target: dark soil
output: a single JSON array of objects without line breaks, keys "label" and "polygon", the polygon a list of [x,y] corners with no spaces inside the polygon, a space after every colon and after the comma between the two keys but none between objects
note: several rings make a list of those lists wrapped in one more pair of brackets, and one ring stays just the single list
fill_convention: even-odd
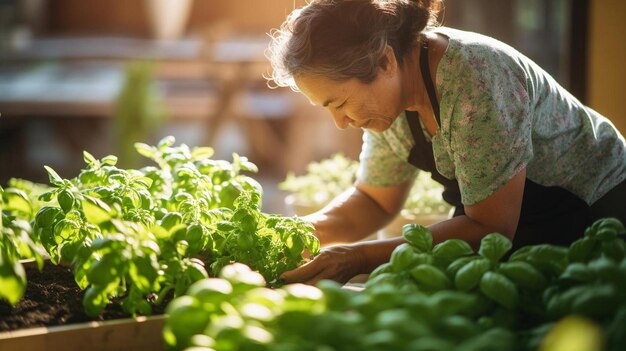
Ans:
[{"label": "dark soil", "polygon": [[[115,319],[130,318],[129,314],[123,312],[119,304],[113,303],[107,306],[101,315],[96,317],[86,316],[82,304],[83,291],[79,289],[69,268],[46,263],[41,273],[35,266],[26,266],[27,282],[27,287],[24,297],[16,306],[12,307],[4,301],[0,301],[0,331],[7,331],[32,327],[50,326]],[[155,314],[163,314],[163,306],[157,306],[153,308]]]}]

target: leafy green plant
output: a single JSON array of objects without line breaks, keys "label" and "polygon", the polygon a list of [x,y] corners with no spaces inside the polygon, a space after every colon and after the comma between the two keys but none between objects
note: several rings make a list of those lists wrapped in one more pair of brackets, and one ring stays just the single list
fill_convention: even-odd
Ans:
[{"label": "leafy green plant", "polygon": [[470,318],[474,297],[464,292],[439,291],[429,296],[413,289],[398,289],[394,285],[384,284],[358,292],[346,289],[333,282],[323,281],[316,287],[294,284],[277,289],[267,289],[262,277],[245,266],[238,264],[224,267],[219,278],[201,280],[192,285],[185,296],[176,299],[167,306],[168,317],[164,331],[164,338],[169,349],[244,350],[428,350],[511,350],[516,339],[512,332],[499,328],[485,328]]},{"label": "leafy green plant", "polygon": [[233,162],[211,159],[214,150],[206,147],[190,148],[186,145],[174,146],[174,137],[166,137],[155,146],[137,143],[136,148],[140,154],[153,160],[158,165],[135,169],[121,169],[116,166],[117,158],[109,155],[99,160],[84,151],[85,168],[74,179],[62,179],[51,167],[46,167],[53,188],[39,197],[52,204],[39,209],[34,222],[34,230],[55,265],[64,262],[71,265],[77,283],[85,292],[83,302],[86,312],[91,315],[98,315],[113,297],[119,298],[125,311],[134,314],[150,314],[151,306],[147,300],[159,303],[169,294],[179,296],[194,282],[217,273],[223,266],[235,262],[245,262],[260,272],[269,281],[273,281],[285,271],[292,269],[303,262],[302,252],[306,249],[314,255],[319,251],[319,242],[311,233],[314,228],[299,219],[261,213],[261,187],[255,180],[240,172],[256,172],[256,166],[243,157],[233,154]]},{"label": "leafy green plant", "polygon": [[576,243],[568,248],[548,245],[529,246],[510,253],[512,245],[509,239],[497,233],[488,234],[481,242],[478,252],[474,252],[467,242],[460,240],[448,240],[433,246],[432,233],[423,226],[414,224],[403,227],[403,235],[407,242],[397,247],[392,254],[389,262],[378,267],[370,276],[364,290],[357,292],[330,281],[322,281],[315,287],[294,284],[277,289],[266,289],[263,278],[243,265],[225,266],[220,278],[204,279],[193,284],[185,296],[176,299],[167,308],[169,317],[163,334],[169,349],[206,350],[483,350],[537,350],[549,333],[573,316],[581,316],[605,336],[607,350],[622,350],[626,323],[626,258],[615,254],[615,250],[600,243],[621,238],[625,233],[623,226],[616,219],[608,218],[594,223],[581,240],[598,239],[598,250],[583,260],[570,262],[567,255],[578,254],[580,249]]},{"label": "leafy green plant", "polygon": [[24,259],[35,259],[39,269],[43,269],[44,251],[32,234],[30,221],[32,221],[36,212],[42,204],[35,197],[48,188],[44,186],[23,180],[11,179],[6,189],[0,188],[0,211],[1,215],[0,228],[0,298],[5,300],[14,306],[22,297],[26,288],[26,277],[24,269],[20,261]]}]

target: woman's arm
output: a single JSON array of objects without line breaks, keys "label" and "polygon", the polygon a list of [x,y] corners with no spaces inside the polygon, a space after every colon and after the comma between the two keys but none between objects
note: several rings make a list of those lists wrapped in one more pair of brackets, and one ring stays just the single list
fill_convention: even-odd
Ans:
[{"label": "woman's arm", "polygon": [[[456,238],[468,241],[476,250],[483,236],[492,232],[500,232],[513,240],[519,219],[526,175],[525,168],[494,194],[474,205],[465,207],[466,215],[456,217],[430,226],[435,244],[449,239]],[[323,250],[315,259],[292,271],[284,273],[282,278],[289,282],[301,282],[313,284],[323,279],[331,279],[344,283],[357,274],[368,273],[381,264],[388,261],[395,247],[404,242],[404,238],[392,238],[394,239],[380,240],[344,245],[331,246]]]},{"label": "woman's arm", "polygon": [[336,244],[355,242],[364,238],[387,224],[402,208],[413,182],[412,179],[398,186],[386,187],[373,187],[359,182],[346,191],[321,210],[308,216],[302,218],[315,226],[315,233],[323,247]]},{"label": "woman's arm", "polygon": [[503,234],[513,241],[519,221],[526,177],[526,168],[520,171],[508,182],[493,194],[476,204],[464,207],[466,215],[453,218],[433,225],[428,228],[433,232],[434,242],[440,242],[454,238],[460,238],[467,241],[475,250],[479,247],[481,239],[487,234],[497,232]]}]

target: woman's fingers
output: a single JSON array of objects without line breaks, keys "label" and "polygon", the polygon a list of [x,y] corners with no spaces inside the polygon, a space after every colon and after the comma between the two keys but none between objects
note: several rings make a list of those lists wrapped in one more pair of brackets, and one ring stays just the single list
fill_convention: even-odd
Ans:
[{"label": "woman's fingers", "polygon": [[281,279],[288,283],[305,282],[313,278],[320,273],[323,269],[323,265],[319,259],[319,256],[301,266],[291,271],[286,272],[281,275]]},{"label": "woman's fingers", "polygon": [[311,261],[291,271],[283,273],[281,278],[288,283],[297,283],[316,284],[319,280],[328,279],[333,280],[343,284],[360,272],[361,258],[355,253],[353,245],[339,245],[329,247],[323,250]]}]

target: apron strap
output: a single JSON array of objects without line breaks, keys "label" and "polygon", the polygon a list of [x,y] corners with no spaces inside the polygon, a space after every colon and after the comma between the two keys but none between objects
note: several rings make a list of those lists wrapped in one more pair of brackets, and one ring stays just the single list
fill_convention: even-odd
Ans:
[{"label": "apron strap", "polygon": [[[412,165],[419,169],[431,173],[431,178],[444,186],[444,191],[442,195],[445,201],[462,210],[463,208],[458,182],[454,179],[450,180],[440,174],[436,168],[432,148],[432,144],[425,139],[423,128],[420,126],[418,113],[414,111],[405,111],[407,121],[409,125],[415,144],[411,150],[407,161]],[[431,79],[428,62],[428,50],[427,41],[421,46],[420,67],[438,125],[440,125],[439,111],[439,107],[435,92],[434,86]]]},{"label": "apron strap", "polygon": [[433,81],[430,72],[428,58],[428,40],[423,40],[420,50],[420,68],[423,79],[433,110],[436,119],[439,126],[441,126],[440,115],[440,111],[439,104],[437,98]]}]

